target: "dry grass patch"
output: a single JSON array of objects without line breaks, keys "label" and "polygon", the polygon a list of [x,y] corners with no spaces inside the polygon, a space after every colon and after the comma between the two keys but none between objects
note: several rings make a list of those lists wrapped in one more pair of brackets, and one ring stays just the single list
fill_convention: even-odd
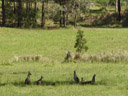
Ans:
[{"label": "dry grass patch", "polygon": [[47,58],[45,57],[44,57],[41,55],[27,55],[25,56],[14,56],[11,60],[10,58],[9,62],[24,62],[22,61],[29,62],[43,62],[47,63],[51,61]]},{"label": "dry grass patch", "polygon": [[128,51],[123,50],[125,51],[119,50],[118,51],[105,53],[106,52],[97,54],[87,55],[87,54],[83,56],[81,60],[85,62],[102,62],[109,63],[110,62],[115,63],[124,62],[128,62]]}]

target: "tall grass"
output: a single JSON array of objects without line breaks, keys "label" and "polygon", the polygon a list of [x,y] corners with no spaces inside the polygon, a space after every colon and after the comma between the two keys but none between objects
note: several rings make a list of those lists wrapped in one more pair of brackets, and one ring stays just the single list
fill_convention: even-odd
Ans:
[{"label": "tall grass", "polygon": [[128,51],[123,51],[119,50],[119,51],[104,53],[106,52],[98,54],[87,55],[84,55],[81,59],[86,62],[98,62],[111,63],[109,62],[116,63],[123,62],[128,63]]}]

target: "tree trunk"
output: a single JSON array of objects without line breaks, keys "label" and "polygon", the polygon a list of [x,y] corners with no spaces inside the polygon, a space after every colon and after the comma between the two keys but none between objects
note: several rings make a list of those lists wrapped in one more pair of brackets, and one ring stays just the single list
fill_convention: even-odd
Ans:
[{"label": "tree trunk", "polygon": [[4,0],[2,0],[2,26],[5,26],[5,9]]},{"label": "tree trunk", "polygon": [[77,25],[77,15],[75,13],[74,23],[74,27],[78,26]]},{"label": "tree trunk", "polygon": [[118,19],[120,22],[121,18],[121,7],[120,0],[118,0]]},{"label": "tree trunk", "polygon": [[30,0],[30,9],[32,9],[32,0]]},{"label": "tree trunk", "polygon": [[28,10],[32,9],[31,8],[31,2],[32,1],[28,0]]},{"label": "tree trunk", "polygon": [[22,15],[21,17],[22,5],[22,1],[20,0],[18,0],[18,22],[17,26],[20,27],[21,27]]},{"label": "tree trunk", "polygon": [[60,9],[60,27],[62,27],[62,20],[63,22],[62,18],[61,13],[62,15],[62,11]]},{"label": "tree trunk", "polygon": [[26,11],[30,10],[29,9],[29,2],[30,1],[26,0]]},{"label": "tree trunk", "polygon": [[77,12],[78,6],[74,1],[75,5],[74,3],[75,9],[75,14],[74,23],[74,27],[78,26],[77,25],[77,14],[78,10]]},{"label": "tree trunk", "polygon": [[44,5],[45,5],[43,1],[42,4],[42,16],[41,27],[44,28],[45,24],[45,14]]},{"label": "tree trunk", "polygon": [[[65,14],[66,13],[65,10],[63,10],[63,27],[67,27],[66,26]],[[65,8],[63,4],[63,9]]]},{"label": "tree trunk", "polygon": [[47,21],[49,18],[49,7],[48,9],[49,5],[49,1],[47,0]]},{"label": "tree trunk", "polygon": [[37,0],[35,0],[34,7],[35,11],[37,11]]},{"label": "tree trunk", "polygon": [[66,17],[66,25],[69,24],[69,14],[67,12]]},{"label": "tree trunk", "polygon": [[115,12],[118,12],[118,0],[115,0]]},{"label": "tree trunk", "polygon": [[[62,27],[63,20],[62,15],[62,11],[60,9],[60,27]],[[62,5],[60,0],[60,7]]]},{"label": "tree trunk", "polygon": [[14,3],[13,7],[14,5],[14,15],[16,12],[16,2],[14,0],[13,4]]},{"label": "tree trunk", "polygon": [[127,11],[128,9],[128,0],[127,1]]}]

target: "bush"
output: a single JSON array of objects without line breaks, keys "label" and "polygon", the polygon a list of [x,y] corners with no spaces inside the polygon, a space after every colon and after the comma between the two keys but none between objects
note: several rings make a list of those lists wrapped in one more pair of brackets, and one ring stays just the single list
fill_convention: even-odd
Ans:
[{"label": "bush", "polygon": [[97,26],[110,25],[115,25],[119,24],[118,17],[118,13],[109,13],[105,14],[105,13],[95,19],[92,24],[93,26]]},{"label": "bush", "polygon": [[128,10],[126,10],[124,14],[125,16],[124,20],[123,18],[122,26],[124,27],[128,27]]}]

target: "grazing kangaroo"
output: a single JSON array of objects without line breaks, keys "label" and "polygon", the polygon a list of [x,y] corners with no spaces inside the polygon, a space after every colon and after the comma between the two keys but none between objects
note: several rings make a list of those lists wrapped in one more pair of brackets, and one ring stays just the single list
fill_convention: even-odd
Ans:
[{"label": "grazing kangaroo", "polygon": [[42,83],[42,77],[43,79],[42,75],[41,78],[37,81],[37,85],[41,85]]},{"label": "grazing kangaroo", "polygon": [[30,75],[32,75],[29,71],[27,77],[25,80],[25,84],[30,84]]},{"label": "grazing kangaroo", "polygon": [[97,75],[94,74],[91,81],[86,81],[85,84],[94,84],[95,82],[95,76]]},{"label": "grazing kangaroo", "polygon": [[76,74],[76,71],[74,69],[74,79],[75,83],[79,83],[79,79]]}]

